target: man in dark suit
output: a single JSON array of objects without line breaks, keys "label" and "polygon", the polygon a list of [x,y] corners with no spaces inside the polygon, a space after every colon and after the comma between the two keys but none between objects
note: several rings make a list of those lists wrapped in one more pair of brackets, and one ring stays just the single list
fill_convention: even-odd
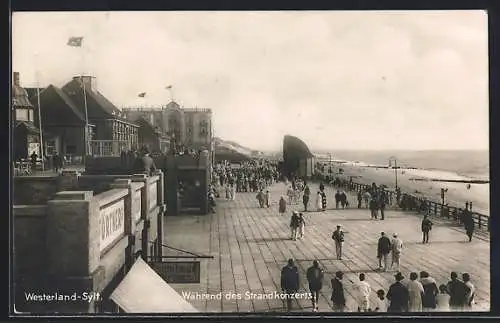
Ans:
[{"label": "man in dark suit", "polygon": [[381,235],[378,241],[377,252],[377,257],[379,260],[379,267],[378,269],[382,271],[386,271],[388,268],[388,256],[391,250],[391,243],[390,239],[386,236],[384,232],[381,232]]},{"label": "man in dark suit", "polygon": [[283,267],[281,273],[281,290],[287,294],[286,300],[287,298],[287,311],[291,311],[292,307],[292,303],[293,295],[298,291],[299,287],[299,274],[298,269],[295,265],[293,259],[289,259],[287,266]]},{"label": "man in dark suit", "polygon": [[143,170],[149,176],[151,176],[156,169],[156,167],[154,161],[151,157],[149,153],[149,151],[145,150],[144,155],[142,158]]},{"label": "man in dark suit", "polygon": [[323,270],[319,266],[319,262],[316,260],[313,261],[313,266],[309,267],[307,271],[307,279],[309,283],[309,288],[312,295],[312,299],[313,311],[316,312],[319,310],[318,303],[319,297],[319,293],[322,288],[323,279],[324,275]]},{"label": "man in dark suit", "polygon": [[424,219],[423,219],[421,224],[421,228],[423,235],[423,241],[422,243],[424,244],[429,242],[429,232],[431,231],[432,227],[433,224],[431,220],[429,220],[427,215],[424,215]]},{"label": "man in dark suit", "polygon": [[340,190],[337,190],[334,196],[335,202],[335,208],[338,209],[339,207],[341,196]]},{"label": "man in dark suit", "polygon": [[474,228],[475,224],[471,213],[470,210],[466,209],[463,213],[463,221],[466,232],[466,234],[469,240],[470,243],[471,241],[473,236]]},{"label": "man in dark suit", "polygon": [[307,212],[307,208],[310,198],[310,189],[308,185],[304,182],[305,185],[303,197],[303,201],[305,212]]},{"label": "man in dark suit", "polygon": [[386,194],[384,190],[380,190],[379,197],[379,206],[381,218],[381,220],[384,220],[385,218],[385,213],[384,213],[386,206],[387,198]]},{"label": "man in dark suit", "polygon": [[333,307],[334,311],[339,312],[343,312],[345,308],[346,302],[344,294],[344,290],[342,281],[343,277],[343,272],[341,271],[337,271],[335,275],[335,278],[331,280],[332,288],[332,294],[331,299],[333,303]]},{"label": "man in dark suit", "polygon": [[456,272],[451,272],[451,280],[447,284],[447,291],[450,296],[449,305],[452,310],[463,310],[463,308],[466,303],[467,298],[468,288],[465,283],[459,280]]},{"label": "man in dark suit", "polygon": [[389,289],[386,297],[391,302],[388,308],[388,312],[405,312],[408,310],[409,298],[409,292],[406,286],[400,282],[405,278],[399,271],[395,276],[396,282],[391,285]]}]

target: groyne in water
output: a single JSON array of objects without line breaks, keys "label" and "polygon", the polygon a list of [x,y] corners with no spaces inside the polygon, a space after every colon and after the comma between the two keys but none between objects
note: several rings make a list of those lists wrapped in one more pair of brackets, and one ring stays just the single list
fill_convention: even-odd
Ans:
[{"label": "groyne in water", "polygon": [[407,180],[418,181],[423,181],[442,182],[460,183],[471,184],[488,184],[491,182],[488,180],[463,180],[443,179],[423,178],[410,178]]}]

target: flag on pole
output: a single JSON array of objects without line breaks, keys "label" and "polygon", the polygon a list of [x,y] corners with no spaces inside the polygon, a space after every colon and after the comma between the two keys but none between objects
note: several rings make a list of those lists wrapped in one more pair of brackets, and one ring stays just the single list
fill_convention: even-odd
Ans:
[{"label": "flag on pole", "polygon": [[83,38],[85,37],[70,37],[67,43],[68,46],[76,47],[80,47],[82,46]]},{"label": "flag on pole", "polygon": [[168,85],[168,87],[167,85],[165,89],[170,90],[168,89],[172,89],[172,85]]},{"label": "flag on pole", "polygon": [[144,98],[146,96],[146,92],[141,92],[143,93],[139,93],[138,96],[139,97]]}]

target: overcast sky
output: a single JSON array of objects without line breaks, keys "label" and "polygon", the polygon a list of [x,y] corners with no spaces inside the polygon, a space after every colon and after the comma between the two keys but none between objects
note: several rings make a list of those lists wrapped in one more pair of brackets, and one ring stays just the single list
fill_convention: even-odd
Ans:
[{"label": "overcast sky", "polygon": [[[269,150],[280,149],[284,134],[295,134],[313,149],[488,149],[488,58],[487,15],[484,11],[330,12],[133,12],[15,13],[12,20],[13,70],[20,72],[22,85],[33,86],[37,78],[42,86],[50,84],[61,86],[78,73],[90,73],[96,77],[98,89],[117,106],[167,104],[171,96],[164,86],[172,85],[174,99],[187,107],[212,108],[215,135],[255,149]],[[66,46],[69,36],[85,36],[82,49]],[[148,92],[144,99],[138,98],[139,92]]]}]

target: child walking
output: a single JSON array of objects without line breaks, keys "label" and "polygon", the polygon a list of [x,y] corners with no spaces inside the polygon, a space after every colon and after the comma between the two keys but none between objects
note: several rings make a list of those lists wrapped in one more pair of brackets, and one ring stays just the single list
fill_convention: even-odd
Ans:
[{"label": "child walking", "polygon": [[385,294],[384,290],[380,289],[377,292],[377,302],[374,311],[377,312],[387,312],[388,307],[388,303],[386,297],[385,299]]}]

